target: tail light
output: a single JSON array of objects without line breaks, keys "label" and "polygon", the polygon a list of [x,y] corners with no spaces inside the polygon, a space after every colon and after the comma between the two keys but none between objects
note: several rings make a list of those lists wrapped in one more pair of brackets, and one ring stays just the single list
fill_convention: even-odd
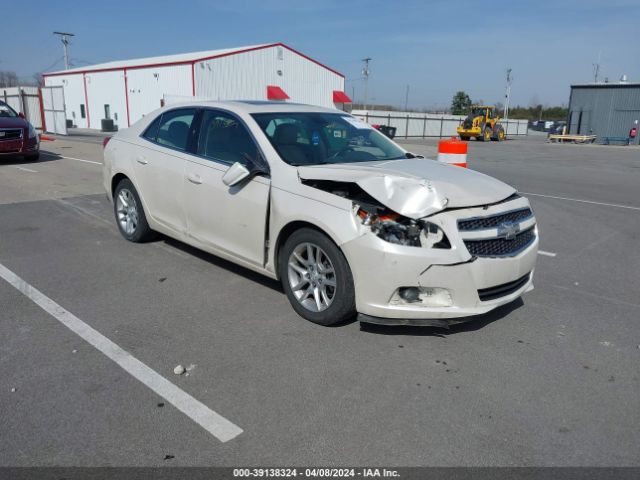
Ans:
[{"label": "tail light", "polygon": [[102,144],[103,142],[103,148],[105,148],[109,142],[111,140],[112,136],[108,136],[104,138]]}]

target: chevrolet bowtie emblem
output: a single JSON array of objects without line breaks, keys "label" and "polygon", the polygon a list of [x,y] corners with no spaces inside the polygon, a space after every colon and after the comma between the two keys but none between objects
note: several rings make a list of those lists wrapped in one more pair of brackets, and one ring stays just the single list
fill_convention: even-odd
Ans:
[{"label": "chevrolet bowtie emblem", "polygon": [[520,225],[516,223],[510,222],[502,222],[498,227],[498,236],[503,237],[507,240],[513,240],[520,231]]}]

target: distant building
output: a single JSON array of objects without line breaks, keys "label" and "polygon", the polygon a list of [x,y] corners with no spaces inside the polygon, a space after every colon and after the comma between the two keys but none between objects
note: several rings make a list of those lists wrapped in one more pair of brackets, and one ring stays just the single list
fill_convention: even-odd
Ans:
[{"label": "distant building", "polygon": [[[628,83],[624,80],[619,83],[600,83],[594,84],[572,85],[568,110],[568,134],[595,135],[600,139],[607,137],[627,137],[631,128],[635,126],[640,130],[640,83]],[[634,142],[638,142],[637,136]]]},{"label": "distant building", "polygon": [[285,100],[327,107],[341,106],[350,100],[344,92],[344,76],[331,68],[281,43],[260,45],[113,62],[43,74],[45,86],[63,86],[67,123],[80,128],[100,129],[102,120],[111,120],[118,128],[126,128],[163,104],[195,98],[214,100]]}]

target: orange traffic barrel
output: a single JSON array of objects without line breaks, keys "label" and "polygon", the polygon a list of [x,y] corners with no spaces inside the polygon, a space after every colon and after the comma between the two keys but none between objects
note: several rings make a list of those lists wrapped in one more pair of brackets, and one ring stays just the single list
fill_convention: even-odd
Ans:
[{"label": "orange traffic barrel", "polygon": [[467,156],[468,146],[466,142],[461,141],[455,137],[451,137],[451,139],[444,139],[439,142],[438,149],[438,161],[444,163],[463,167],[467,168]]}]

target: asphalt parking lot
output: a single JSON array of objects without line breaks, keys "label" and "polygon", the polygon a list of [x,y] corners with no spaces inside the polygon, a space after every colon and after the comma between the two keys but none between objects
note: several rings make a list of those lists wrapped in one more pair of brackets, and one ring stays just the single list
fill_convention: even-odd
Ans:
[{"label": "asphalt parking lot", "polygon": [[[0,280],[0,465],[263,466],[309,465],[472,466],[640,466],[640,256],[637,249],[640,238],[640,152],[639,148],[545,144],[542,137],[532,136],[499,144],[470,142],[469,166],[510,183],[530,197],[539,223],[542,250],[535,274],[535,289],[519,301],[453,329],[362,326],[358,321],[330,329],[305,322],[294,313],[277,283],[167,238],[143,245],[128,243],[119,235],[101,185],[101,146],[98,142],[61,140],[43,143],[44,154],[36,164],[6,159],[0,161],[0,265],[25,282]],[[89,327],[194,399],[242,431],[223,442],[197,421],[128,372],[62,322],[65,311]],[[402,141],[414,152],[433,154],[437,140]],[[53,303],[48,312],[21,292],[34,287]],[[173,375],[177,364],[187,367],[187,375]]]}]

